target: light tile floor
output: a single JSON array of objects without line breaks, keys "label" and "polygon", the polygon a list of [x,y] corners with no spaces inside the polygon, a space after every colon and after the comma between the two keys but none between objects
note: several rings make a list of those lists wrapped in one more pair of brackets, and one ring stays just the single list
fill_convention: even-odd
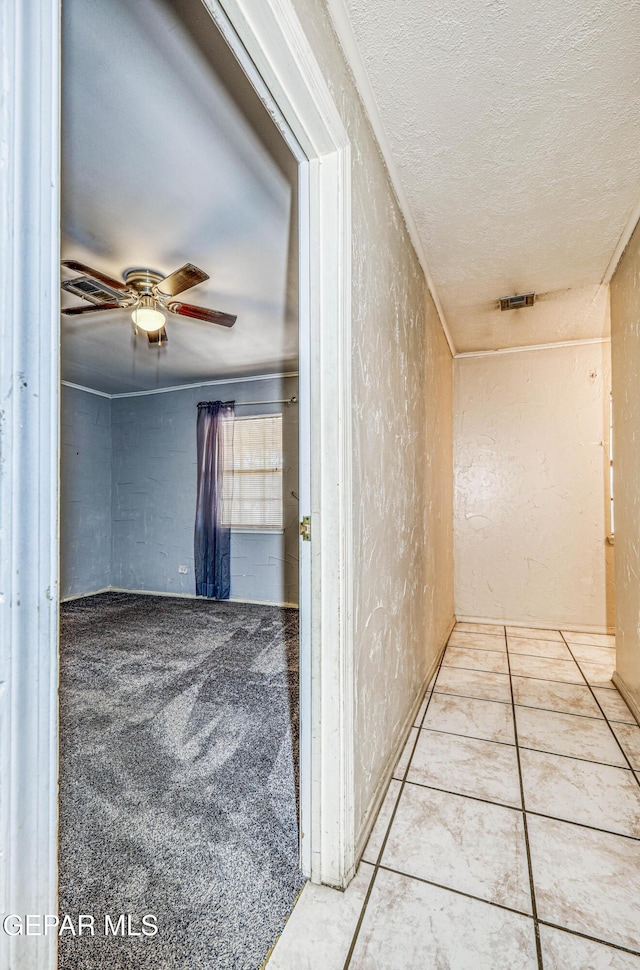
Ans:
[{"label": "light tile floor", "polygon": [[267,970],[543,970],[640,970],[640,780],[640,729],[611,681],[615,660],[614,637],[461,623],[456,626],[397,765],[355,880],[345,893],[307,885],[267,965]]}]

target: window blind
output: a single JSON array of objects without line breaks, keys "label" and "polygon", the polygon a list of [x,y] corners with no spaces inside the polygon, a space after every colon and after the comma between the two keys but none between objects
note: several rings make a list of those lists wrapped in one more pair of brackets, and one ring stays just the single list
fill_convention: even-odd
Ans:
[{"label": "window blind", "polygon": [[224,485],[225,498],[223,519],[231,528],[256,529],[283,529],[282,488],[283,457],[282,438],[282,414],[237,419],[226,428],[226,434],[232,438],[231,447],[225,448]]}]

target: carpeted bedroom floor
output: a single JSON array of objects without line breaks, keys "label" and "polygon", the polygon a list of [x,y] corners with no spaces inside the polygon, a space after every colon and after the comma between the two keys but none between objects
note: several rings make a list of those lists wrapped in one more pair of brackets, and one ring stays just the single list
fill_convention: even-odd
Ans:
[{"label": "carpeted bedroom floor", "polygon": [[[256,605],[109,593],[65,603],[61,609],[60,772],[60,914],[72,914],[92,914],[95,935],[63,933],[59,947],[59,970],[188,970],[257,970],[283,926],[303,881],[298,868],[297,808],[298,615],[296,610]],[[141,933],[143,915],[155,915],[158,931],[156,935],[104,936],[104,918],[107,913],[116,927],[119,914],[131,914],[131,930]]]}]

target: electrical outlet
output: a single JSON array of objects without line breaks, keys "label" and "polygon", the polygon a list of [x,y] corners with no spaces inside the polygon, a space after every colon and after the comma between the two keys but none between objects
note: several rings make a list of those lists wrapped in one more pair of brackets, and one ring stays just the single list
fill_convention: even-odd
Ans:
[{"label": "electrical outlet", "polygon": [[185,565],[179,565],[178,569],[178,573],[181,574],[187,574],[188,572],[188,567]]}]

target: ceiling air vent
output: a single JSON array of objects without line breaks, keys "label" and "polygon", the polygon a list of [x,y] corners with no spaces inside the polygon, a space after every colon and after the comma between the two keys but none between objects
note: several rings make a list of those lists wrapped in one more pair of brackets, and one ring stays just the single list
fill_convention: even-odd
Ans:
[{"label": "ceiling air vent", "polygon": [[122,298],[122,294],[112,289],[85,276],[81,276],[73,279],[61,282],[61,287],[66,291],[74,295],[79,296],[92,303],[98,304],[108,302],[119,302]]},{"label": "ceiling air vent", "polygon": [[515,295],[500,298],[499,302],[501,311],[502,311],[533,306],[535,297],[533,292]]}]

